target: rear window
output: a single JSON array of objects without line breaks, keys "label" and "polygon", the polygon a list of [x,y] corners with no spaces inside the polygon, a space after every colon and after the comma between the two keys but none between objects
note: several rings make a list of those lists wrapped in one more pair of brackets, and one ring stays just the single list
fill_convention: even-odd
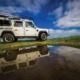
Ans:
[{"label": "rear window", "polygon": [[23,22],[21,21],[15,21],[14,24],[15,27],[22,27],[23,26]]},{"label": "rear window", "polygon": [[0,20],[0,26],[10,26],[11,24],[12,23],[8,20]]}]

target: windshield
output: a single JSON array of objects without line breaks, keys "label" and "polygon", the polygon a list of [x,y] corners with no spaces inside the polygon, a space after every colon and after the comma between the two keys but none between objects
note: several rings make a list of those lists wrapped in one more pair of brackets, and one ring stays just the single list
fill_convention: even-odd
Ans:
[{"label": "windshield", "polygon": [[33,27],[34,29],[34,24],[31,22],[26,22],[26,27]]}]

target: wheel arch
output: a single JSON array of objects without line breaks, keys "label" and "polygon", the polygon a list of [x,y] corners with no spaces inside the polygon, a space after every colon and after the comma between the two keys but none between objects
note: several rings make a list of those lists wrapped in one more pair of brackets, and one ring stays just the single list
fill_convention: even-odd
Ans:
[{"label": "wheel arch", "polygon": [[13,32],[11,31],[3,31],[1,34],[1,38],[5,33],[9,33],[13,35],[14,36],[15,36]]}]

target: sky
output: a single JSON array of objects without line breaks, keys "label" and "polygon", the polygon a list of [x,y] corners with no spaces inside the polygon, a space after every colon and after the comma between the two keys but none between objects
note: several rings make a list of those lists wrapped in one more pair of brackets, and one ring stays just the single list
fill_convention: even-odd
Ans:
[{"label": "sky", "polygon": [[0,14],[2,14],[13,15],[18,16],[22,18],[28,18],[33,19],[34,22],[37,27],[41,28],[45,28],[49,29],[49,34],[50,34],[49,38],[64,37],[79,35],[80,35],[80,0],[0,0]]}]

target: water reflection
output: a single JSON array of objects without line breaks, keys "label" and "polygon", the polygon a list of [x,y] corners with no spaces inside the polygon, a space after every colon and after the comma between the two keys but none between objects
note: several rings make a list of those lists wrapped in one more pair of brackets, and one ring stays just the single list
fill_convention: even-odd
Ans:
[{"label": "water reflection", "polygon": [[2,73],[6,72],[4,73],[9,72],[10,72],[15,70],[23,68],[30,67],[36,64],[37,60],[42,57],[49,56],[49,52],[47,46],[36,46],[38,47],[34,47],[30,48],[30,47],[15,49],[16,50],[8,50],[4,52],[4,53],[0,55],[0,69],[1,71],[0,72]]},{"label": "water reflection", "polygon": [[4,52],[4,54],[0,56],[0,72],[4,74],[1,77],[0,75],[0,80],[80,80],[80,49],[70,47],[60,46],[39,46],[37,47],[29,47],[21,48],[13,50],[10,51],[10,50]]}]

